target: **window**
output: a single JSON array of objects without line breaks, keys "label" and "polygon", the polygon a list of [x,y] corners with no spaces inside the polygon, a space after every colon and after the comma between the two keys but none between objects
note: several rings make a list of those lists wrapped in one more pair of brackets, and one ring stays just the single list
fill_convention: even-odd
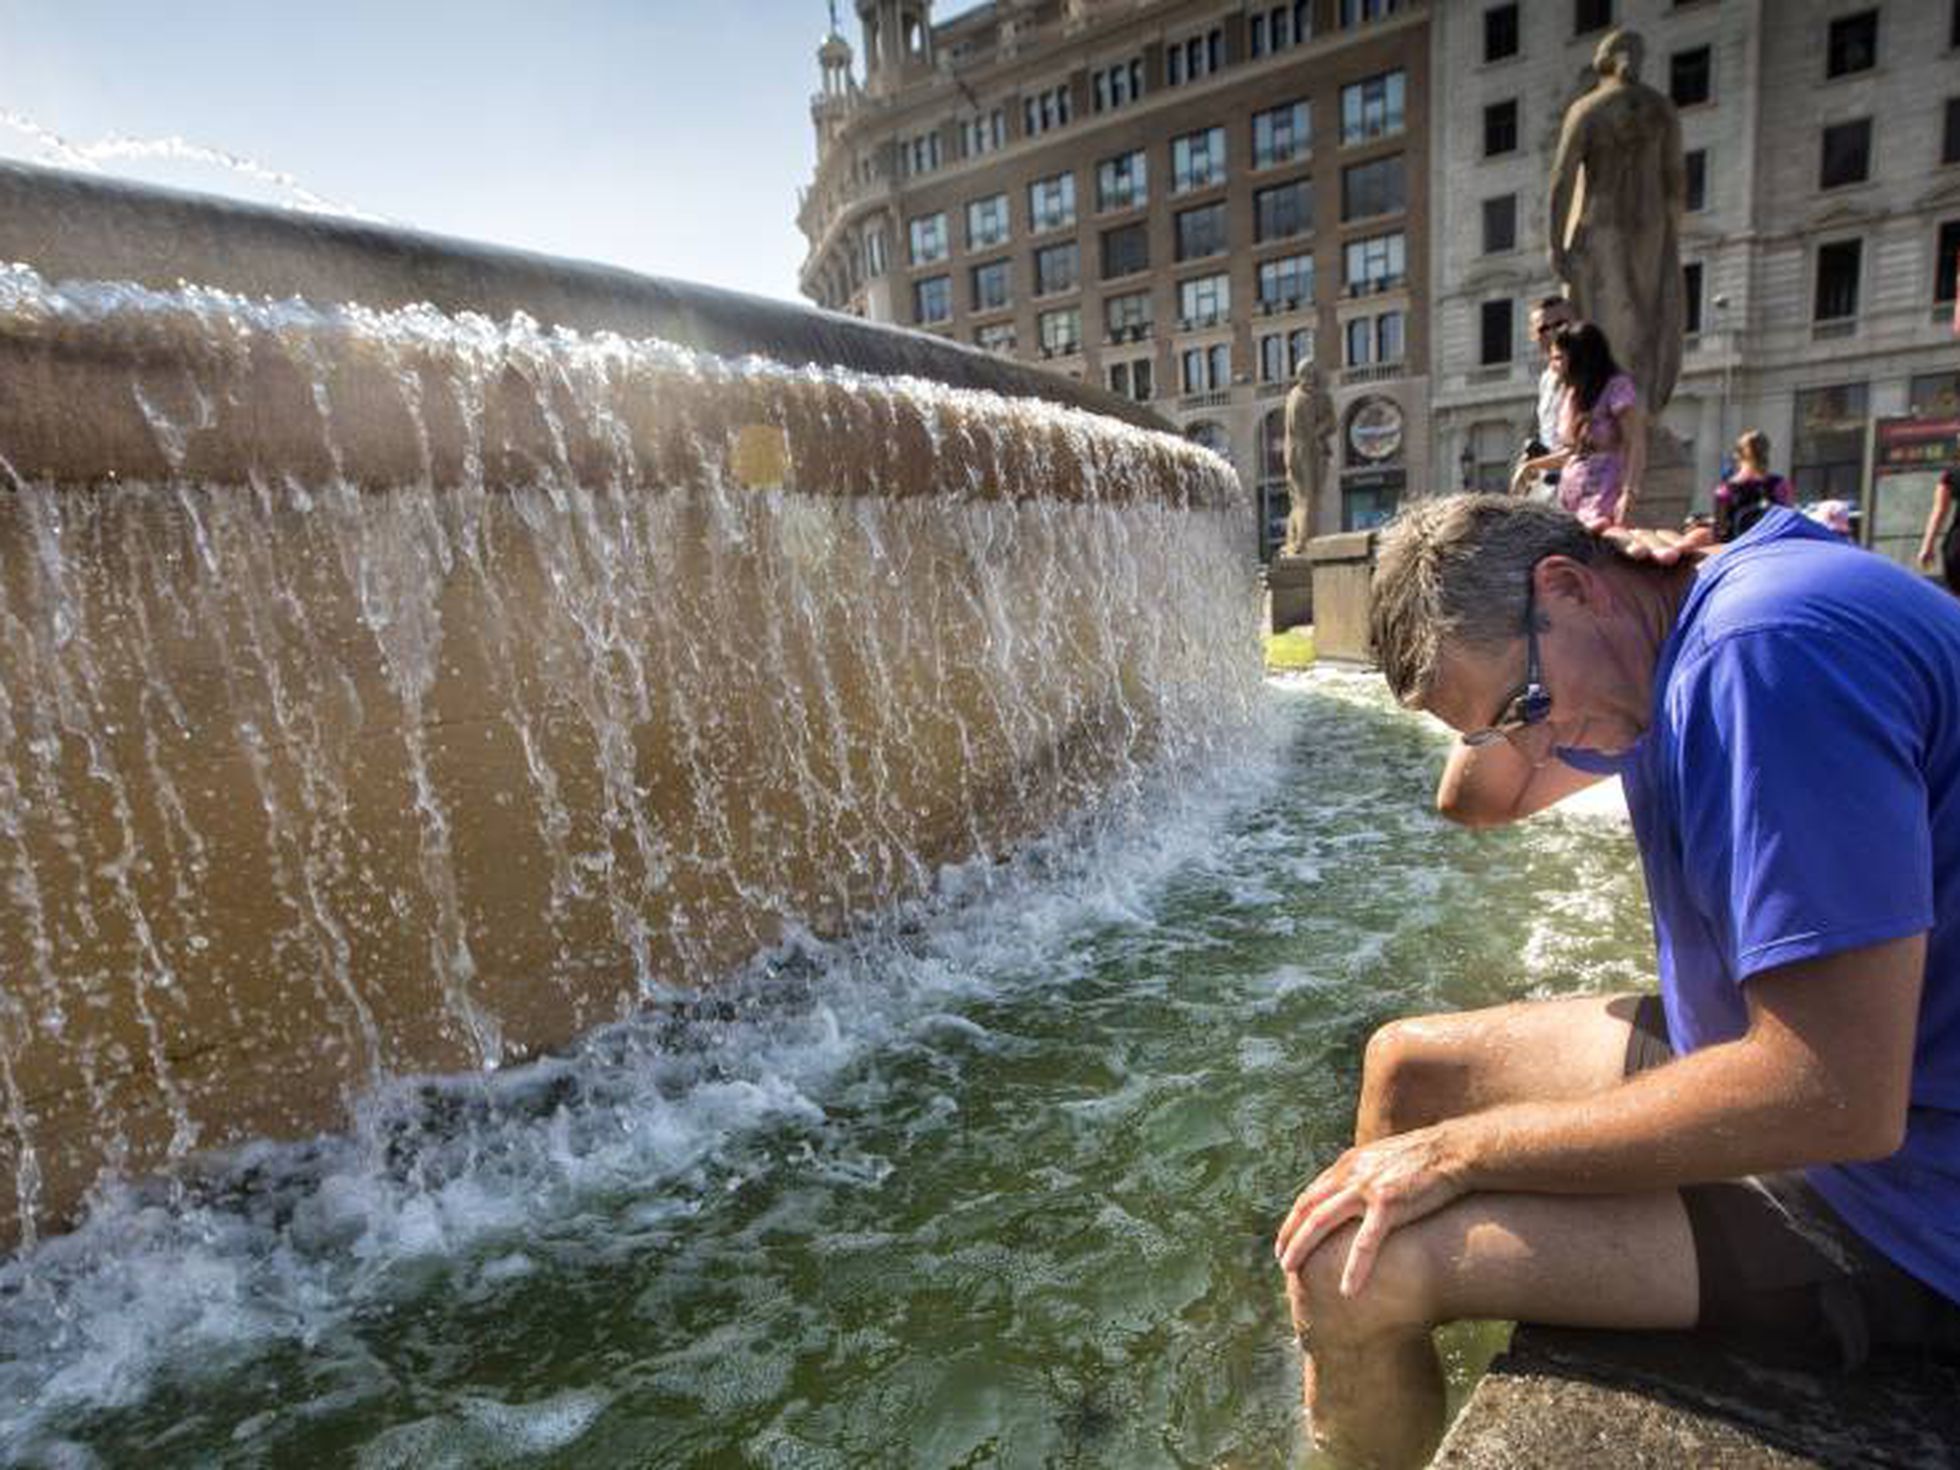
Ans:
[{"label": "window", "polygon": [[1230,304],[1229,276],[1223,272],[1180,282],[1179,287],[1179,305],[1180,325],[1186,328],[1203,327],[1217,324],[1229,318]]},{"label": "window", "polygon": [[914,265],[930,264],[944,259],[948,253],[947,222],[943,211],[913,218],[908,223],[910,262]]},{"label": "window", "polygon": [[1109,339],[1114,342],[1142,340],[1151,334],[1153,322],[1152,298],[1148,292],[1134,292],[1105,298],[1105,320]]},{"label": "window", "polygon": [[1076,242],[1070,241],[1038,249],[1034,253],[1035,277],[1034,294],[1041,296],[1074,289],[1079,283],[1079,248]]},{"label": "window", "polygon": [[1313,293],[1313,259],[1310,253],[1302,253],[1263,262],[1258,266],[1257,281],[1258,300],[1262,309],[1267,311],[1292,310],[1312,301]]},{"label": "window", "polygon": [[1152,362],[1146,358],[1111,365],[1108,369],[1108,383],[1111,391],[1121,396],[1140,402],[1147,402],[1154,396]]},{"label": "window", "polygon": [[1612,0],[1574,0],[1574,35],[1583,35],[1608,28],[1613,24],[1613,9]]},{"label": "window", "polygon": [[1690,262],[1683,265],[1684,293],[1686,308],[1684,330],[1686,335],[1695,336],[1701,331],[1703,322],[1702,304],[1703,290],[1703,265],[1699,262]]},{"label": "window", "polygon": [[1470,477],[1460,488],[1490,493],[1505,493],[1509,488],[1516,450],[1522,436],[1509,423],[1488,421],[1473,425],[1469,437],[1472,468]]},{"label": "window", "polygon": [[1309,104],[1304,99],[1257,113],[1252,117],[1252,139],[1253,167],[1262,168],[1290,161],[1305,154],[1310,147],[1311,137]]},{"label": "window", "polygon": [[1255,59],[1284,50],[1311,37],[1312,0],[1291,0],[1291,3],[1252,12],[1248,24],[1248,45],[1250,57]]},{"label": "window", "polygon": [[990,112],[961,120],[960,127],[963,156],[969,158],[981,156],[999,150],[1006,142],[1005,110],[997,107]]},{"label": "window", "polygon": [[1869,177],[1869,169],[1872,129],[1871,118],[1861,118],[1825,127],[1822,134],[1820,173],[1820,189],[1827,189],[1864,181]]},{"label": "window", "polygon": [[1223,62],[1223,32],[1221,27],[1215,27],[1194,36],[1167,45],[1165,55],[1167,86],[1177,86],[1198,80],[1221,69]]},{"label": "window", "polygon": [[999,245],[1007,240],[1009,233],[1008,201],[1006,194],[996,194],[986,198],[970,201],[967,206],[967,249],[976,251]]},{"label": "window", "polygon": [[1313,331],[1307,327],[1284,333],[1272,333],[1260,336],[1258,343],[1260,381],[1268,383],[1286,381],[1296,373],[1301,362],[1311,360],[1314,354]]},{"label": "window", "polygon": [[1707,151],[1704,147],[1687,151],[1684,155],[1685,187],[1685,211],[1690,212],[1702,212],[1706,207]]},{"label": "window", "polygon": [[1302,179],[1254,191],[1255,243],[1261,243],[1309,232],[1313,226],[1311,180]]},{"label": "window", "polygon": [[1960,162],[1960,96],[1946,100],[1941,159],[1942,163]]},{"label": "window", "polygon": [[1960,418],[1960,370],[1914,375],[1909,381],[1907,412],[1917,416],[1932,418]]},{"label": "window", "polygon": [[1856,503],[1860,498],[1868,409],[1868,384],[1852,383],[1802,390],[1796,393],[1790,476],[1799,499],[1840,498]]},{"label": "window", "polygon": [[1029,187],[1030,228],[1037,232],[1069,227],[1076,223],[1073,173],[1064,173],[1033,182]]},{"label": "window", "polygon": [[951,277],[942,275],[920,280],[914,283],[914,319],[917,324],[932,324],[951,320],[952,310]]},{"label": "window", "polygon": [[1139,99],[1143,90],[1142,58],[1132,58],[1125,61],[1093,71],[1091,75],[1092,109],[1098,113],[1120,108]]},{"label": "window", "polygon": [[1934,286],[1933,300],[1936,305],[1953,305],[1956,300],[1956,277],[1960,272],[1960,219],[1941,222],[1936,240],[1933,275]]},{"label": "window", "polygon": [[1138,223],[1103,232],[1101,239],[1101,278],[1106,280],[1147,270],[1149,266],[1148,233],[1146,224]]},{"label": "window", "polygon": [[1383,19],[1395,13],[1399,8],[1399,0],[1340,0],[1339,13],[1339,22],[1342,29]]},{"label": "window", "polygon": [[1070,94],[1067,84],[1061,84],[1032,94],[1023,98],[1024,122],[1024,135],[1032,137],[1065,125],[1070,121]]},{"label": "window", "polygon": [[1220,126],[1178,136],[1172,141],[1173,195],[1223,182],[1225,176],[1226,158],[1225,130]]},{"label": "window", "polygon": [[1821,322],[1854,318],[1858,313],[1862,242],[1854,239],[1821,244],[1817,251],[1813,320]]},{"label": "window", "polygon": [[1484,59],[1487,64],[1517,55],[1520,49],[1519,5],[1515,2],[1492,7],[1484,12]]},{"label": "window", "polygon": [[883,276],[888,268],[888,248],[883,227],[873,227],[864,235],[864,246],[867,274],[873,277]]},{"label": "window", "polygon": [[1483,254],[1492,254],[1515,250],[1517,241],[1517,195],[1513,193],[1484,199],[1482,209],[1483,233]]},{"label": "window", "polygon": [[1215,392],[1228,389],[1230,385],[1230,350],[1228,344],[1221,343],[1206,347],[1186,349],[1181,355],[1182,391],[1187,394]]},{"label": "window", "polygon": [[1341,142],[1346,145],[1401,132],[1405,124],[1405,72],[1398,70],[1348,85],[1342,89],[1342,119]]},{"label": "window", "polygon": [[1147,160],[1144,151],[1137,150],[1103,160],[1097,166],[1097,206],[1100,211],[1124,210],[1147,202]]},{"label": "window", "polygon": [[1400,363],[1405,356],[1405,313],[1398,310],[1375,315],[1351,318],[1344,325],[1344,363],[1349,367]]},{"label": "window", "polygon": [[1038,323],[1042,355],[1048,357],[1072,355],[1081,350],[1080,313],[1077,307],[1041,312]]},{"label": "window", "polygon": [[1518,142],[1518,104],[1516,98],[1488,105],[1484,110],[1484,156],[1489,157],[1507,154],[1515,150]]},{"label": "window", "polygon": [[1220,253],[1227,248],[1226,206],[1222,202],[1179,212],[1174,216],[1175,258],[1180,261]]},{"label": "window", "polygon": [[1345,248],[1345,285],[1350,296],[1389,289],[1402,283],[1406,273],[1405,235],[1398,232],[1348,242]]},{"label": "window", "polygon": [[990,311],[1004,308],[1010,304],[1010,263],[1005,259],[974,266],[971,272],[972,308],[975,312]]},{"label": "window", "polygon": [[1487,366],[1509,364],[1514,358],[1514,302],[1508,299],[1482,302],[1480,316],[1480,364]]},{"label": "window", "polygon": [[975,343],[981,350],[999,354],[1012,355],[1016,348],[1016,336],[1014,324],[1010,321],[983,325],[976,330]]},{"label": "window", "polygon": [[1404,155],[1394,155],[1345,168],[1342,173],[1342,218],[1344,222],[1401,212],[1406,207],[1406,180]]},{"label": "window", "polygon": [[1704,45],[1675,53],[1670,56],[1669,95],[1678,108],[1708,103],[1712,97],[1712,48]]},{"label": "window", "polygon": [[1828,30],[1826,69],[1827,78],[1834,78],[1870,70],[1877,65],[1878,23],[1878,10],[1871,9],[1832,20]]},{"label": "window", "polygon": [[899,147],[901,172],[908,177],[928,174],[938,169],[942,163],[940,137],[936,130],[901,140]]}]

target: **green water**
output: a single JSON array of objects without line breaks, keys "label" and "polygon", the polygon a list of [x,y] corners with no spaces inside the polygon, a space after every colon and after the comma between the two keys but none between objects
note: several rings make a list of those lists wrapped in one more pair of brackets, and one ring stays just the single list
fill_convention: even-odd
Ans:
[{"label": "green water", "polygon": [[975,898],[893,933],[783,963],[726,1005],[677,1010],[649,1033],[502,1092],[390,1114],[325,1162],[276,1156],[207,1200],[118,1203],[93,1227],[0,1280],[1,1431],[17,1462],[126,1465],[1272,1466],[1301,1463],[1297,1368],[1269,1239],[1295,1187],[1343,1145],[1362,1042],[1379,1021],[1410,1012],[1644,982],[1650,941],[1631,839],[1612,825],[1554,815],[1516,831],[1476,834],[1446,828],[1428,809],[1443,737],[1355,679],[1273,686],[1261,750],[1216,783],[1237,797],[1165,802],[1114,840],[1051,853]]}]

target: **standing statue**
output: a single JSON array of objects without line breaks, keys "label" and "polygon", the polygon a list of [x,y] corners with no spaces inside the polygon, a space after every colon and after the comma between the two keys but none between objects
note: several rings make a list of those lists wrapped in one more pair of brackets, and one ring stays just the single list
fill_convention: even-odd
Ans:
[{"label": "standing statue", "polygon": [[1679,374],[1686,319],[1685,289],[1678,247],[1679,220],[1685,203],[1685,166],[1678,113],[1670,99],[1638,79],[1645,48],[1638,34],[1615,28],[1597,45],[1593,64],[1599,82],[1566,110],[1553,167],[1549,214],[1549,260],[1581,317],[1601,326],[1620,365],[1633,377],[1650,416],[1656,416],[1670,398]]},{"label": "standing statue", "polygon": [[1316,364],[1309,358],[1301,362],[1286,399],[1284,461],[1290,499],[1284,554],[1299,555],[1313,535],[1319,502],[1328,477],[1335,424],[1333,407]]}]

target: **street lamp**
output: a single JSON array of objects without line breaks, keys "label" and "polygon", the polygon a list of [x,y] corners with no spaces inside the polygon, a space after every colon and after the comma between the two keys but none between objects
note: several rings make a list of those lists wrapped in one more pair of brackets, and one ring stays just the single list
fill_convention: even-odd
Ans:
[{"label": "street lamp", "polygon": [[1476,467],[1476,458],[1472,444],[1467,435],[1458,458],[1461,488],[1467,491],[1474,488],[1474,478]]}]

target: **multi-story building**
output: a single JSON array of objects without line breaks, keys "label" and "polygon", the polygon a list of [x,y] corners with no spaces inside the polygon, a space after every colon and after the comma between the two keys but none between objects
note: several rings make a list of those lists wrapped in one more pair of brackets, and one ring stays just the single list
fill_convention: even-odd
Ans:
[{"label": "multi-story building", "polygon": [[1317,532],[1374,524],[1409,490],[1409,467],[1427,464],[1429,93],[1431,5],[1425,0],[995,0],[934,24],[929,0],[858,0],[864,51],[861,81],[851,46],[833,30],[819,52],[824,86],[812,103],[819,158],[798,215],[809,244],[801,288],[820,305],[933,332],[1050,367],[1147,403],[1230,459],[1263,500],[1266,546],[1285,514],[1283,400],[1300,360],[1313,356],[1325,370],[1338,417],[1339,496],[1325,496]]},{"label": "multi-story building", "polygon": [[1689,191],[1681,238],[1688,330],[1680,380],[1662,421],[1688,448],[1695,505],[1702,509],[1730,444],[1743,428],[1761,428],[1804,499],[1860,497],[1870,421],[1882,415],[1960,415],[1960,356],[1954,335],[1956,257],[1960,257],[1960,0],[1459,0],[1438,6],[1431,22],[1437,141],[1432,156],[1434,342],[1430,482],[1500,488],[1531,425],[1540,356],[1524,325],[1531,303],[1556,289],[1547,261],[1547,184],[1565,106],[1590,84],[1591,52],[1610,25],[1632,27],[1646,43],[1643,79],[1674,97],[1682,122]]}]

